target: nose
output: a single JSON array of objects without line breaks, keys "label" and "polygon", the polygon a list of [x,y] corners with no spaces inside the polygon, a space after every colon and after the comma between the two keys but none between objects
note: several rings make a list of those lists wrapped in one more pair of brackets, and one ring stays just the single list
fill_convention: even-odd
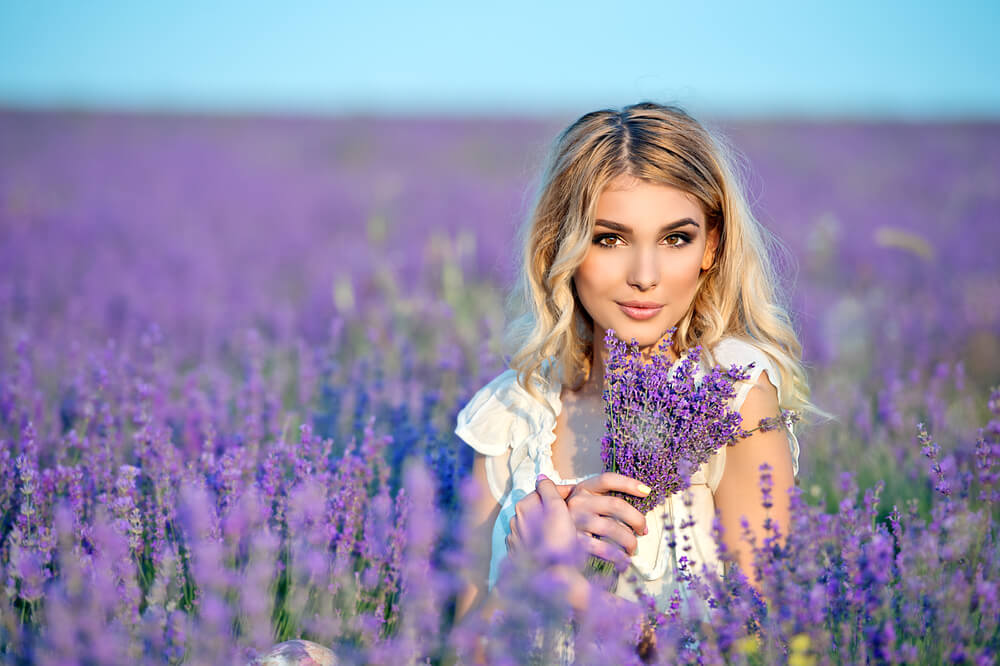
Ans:
[{"label": "nose", "polygon": [[660,258],[655,248],[636,248],[632,254],[627,280],[630,285],[641,291],[646,291],[656,286],[659,281],[659,264]]}]

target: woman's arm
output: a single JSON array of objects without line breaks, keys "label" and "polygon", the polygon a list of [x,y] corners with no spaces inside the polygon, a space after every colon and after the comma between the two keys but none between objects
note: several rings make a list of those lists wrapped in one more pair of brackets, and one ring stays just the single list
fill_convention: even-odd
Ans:
[{"label": "woman's arm", "polygon": [[473,568],[470,573],[471,580],[465,580],[466,585],[456,601],[456,623],[471,610],[482,605],[487,595],[493,526],[500,512],[500,505],[490,491],[486,473],[486,458],[483,454],[476,452],[473,464],[474,499],[465,512],[465,532],[468,546],[472,549]]},{"label": "woman's arm", "polygon": [[[743,537],[742,517],[746,517],[757,544],[761,546],[768,533],[764,526],[767,517],[777,524],[780,531],[779,543],[784,543],[790,524],[790,500],[788,491],[795,484],[791,455],[785,430],[779,429],[764,432],[758,431],[727,449],[723,476],[715,492],[715,502],[724,531],[722,538],[726,547],[755,588],[761,590],[753,571],[753,552]],[[764,418],[771,418],[779,414],[777,392],[764,371],[748,394],[740,410],[745,428],[751,429]],[[770,465],[772,482],[771,497],[772,506],[768,509],[763,506],[759,467],[765,462]]]}]

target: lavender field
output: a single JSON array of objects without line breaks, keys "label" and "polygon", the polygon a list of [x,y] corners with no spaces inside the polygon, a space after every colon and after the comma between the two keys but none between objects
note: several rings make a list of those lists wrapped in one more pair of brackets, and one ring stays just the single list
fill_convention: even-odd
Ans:
[{"label": "lavender field", "polygon": [[[526,212],[548,143],[566,121],[240,118],[49,114],[0,111],[0,656],[5,664],[244,664],[290,637],[333,647],[341,663],[467,663],[476,635],[489,634],[488,663],[550,663],[554,646],[525,636],[552,634],[562,621],[551,583],[512,571],[501,621],[453,626],[454,598],[468,553],[461,522],[462,482],[473,452],[452,434],[456,414],[474,392],[502,370],[503,289],[513,275],[514,230]],[[775,249],[788,282],[817,404],[836,418],[802,427],[797,516],[785,548],[757,544],[767,604],[743,580],[691,577],[692,594],[658,617],[657,660],[667,663],[995,663],[1000,643],[1000,268],[1000,125],[804,124],[777,122],[720,126],[742,153],[755,213],[784,243]],[[577,663],[639,663],[622,619],[596,608],[579,623]]]}]

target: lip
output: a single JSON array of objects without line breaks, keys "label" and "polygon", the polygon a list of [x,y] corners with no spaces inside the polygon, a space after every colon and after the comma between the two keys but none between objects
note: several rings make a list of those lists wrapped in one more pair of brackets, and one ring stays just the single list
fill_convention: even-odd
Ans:
[{"label": "lip", "polygon": [[626,315],[635,320],[647,320],[656,316],[663,309],[662,305],[650,302],[630,301],[622,303],[618,303],[619,307]]}]

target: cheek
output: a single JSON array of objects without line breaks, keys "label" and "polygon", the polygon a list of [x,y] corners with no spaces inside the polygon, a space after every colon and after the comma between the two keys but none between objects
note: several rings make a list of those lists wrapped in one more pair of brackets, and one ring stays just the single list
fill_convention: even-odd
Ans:
[{"label": "cheek", "polygon": [[595,293],[597,289],[591,282],[588,275],[577,273],[573,280],[577,297],[584,308],[589,309],[594,298]]},{"label": "cheek", "polygon": [[702,254],[692,252],[675,262],[671,262],[665,272],[665,281],[676,289],[684,291],[692,289],[696,286],[701,273],[701,266]]},{"label": "cheek", "polygon": [[594,307],[600,309],[600,304],[613,290],[608,271],[602,270],[603,266],[592,262],[590,263],[585,262],[574,272],[573,283],[580,303],[589,316],[593,317],[595,313]]},{"label": "cheek", "polygon": [[587,259],[577,269],[574,275],[574,281],[577,287],[578,294],[583,294],[580,292],[588,292],[599,291],[607,287],[608,283],[613,281],[613,272],[607,264],[607,262],[600,262]]}]

